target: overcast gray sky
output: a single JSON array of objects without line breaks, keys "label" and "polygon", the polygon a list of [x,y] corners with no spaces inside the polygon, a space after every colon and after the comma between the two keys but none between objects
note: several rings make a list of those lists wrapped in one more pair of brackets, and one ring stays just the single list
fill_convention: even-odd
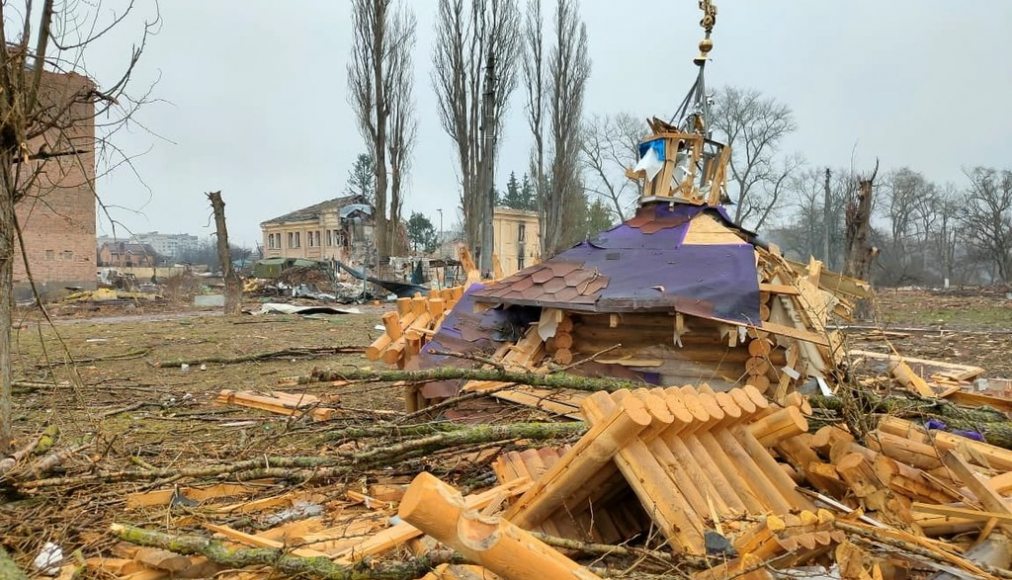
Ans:
[{"label": "overcast gray sky", "polygon": [[[132,154],[148,152],[133,162],[143,182],[122,168],[99,181],[99,193],[107,203],[137,211],[112,209],[114,217],[136,232],[155,230],[209,235],[208,208],[203,192],[221,188],[226,201],[230,231],[234,242],[250,245],[260,241],[259,222],[342,193],[353,158],[364,148],[346,98],[346,65],[351,39],[347,2],[241,0],[162,0],[162,31],[151,39],[138,67],[136,90],[159,77],[152,97],[163,100],[146,107],[137,118],[160,138],[135,127],[117,136],[117,144]],[[871,167],[879,156],[885,169],[908,165],[935,181],[963,183],[961,168],[976,164],[1012,168],[1012,1],[980,0],[971,3],[937,0],[717,1],[719,11],[707,83],[753,87],[792,106],[799,128],[785,146],[815,165]],[[592,67],[584,112],[668,116],[683,96],[696,72],[690,61],[701,34],[697,1],[583,0],[582,14],[587,26]],[[456,214],[458,185],[450,141],[438,122],[429,74],[436,0],[409,0],[418,17],[418,44],[415,56],[418,139],[405,212],[421,211],[438,224],[437,208],[444,208],[447,228]],[[519,93],[514,95],[503,141],[496,183],[503,183],[510,170],[524,172],[529,144]],[[140,28],[139,18],[122,27],[89,55],[89,66],[101,83],[119,71]],[[111,234],[107,220],[101,218],[98,233]]]}]

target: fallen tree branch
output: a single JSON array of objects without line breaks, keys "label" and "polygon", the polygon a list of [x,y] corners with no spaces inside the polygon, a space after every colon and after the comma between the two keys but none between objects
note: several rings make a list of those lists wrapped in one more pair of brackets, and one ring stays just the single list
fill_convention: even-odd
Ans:
[{"label": "fallen tree branch", "polygon": [[[955,554],[897,538],[891,537],[880,529],[869,528],[839,519],[833,522],[834,527],[849,533],[898,549],[950,566],[955,566],[972,574],[976,577],[985,578],[993,577],[1012,578],[1012,571],[999,569],[983,564],[976,564],[965,558]],[[912,540],[922,541],[918,536],[912,536]]]},{"label": "fallen tree branch", "polygon": [[[489,381],[558,389],[564,388],[585,391],[612,391],[650,386],[644,383],[617,379],[593,378],[561,373],[539,374],[528,372],[513,372],[490,368],[474,369],[445,367],[412,371],[361,369],[319,370],[306,377],[298,377],[298,384],[352,380],[366,382],[402,382],[419,383],[450,380],[468,380]],[[867,406],[866,412],[900,416],[933,415],[943,418],[953,427],[980,431],[989,443],[1012,450],[1012,426],[1005,415],[998,411],[986,408],[971,409],[958,406],[943,400],[916,399],[904,397],[882,397],[862,390],[858,393]],[[828,410],[840,413],[844,410],[840,397],[809,396],[809,402],[813,408]]]},{"label": "fallen tree branch", "polygon": [[472,380],[502,382],[553,388],[565,388],[587,391],[615,391],[621,389],[646,387],[653,386],[643,382],[639,382],[611,379],[585,377],[562,373],[538,374],[530,372],[514,372],[499,370],[494,368],[474,369],[447,367],[411,371],[349,368],[337,370],[319,370],[307,377],[298,377],[298,384],[304,384],[314,382],[330,382],[342,380],[355,380],[373,382],[390,382],[403,381],[419,383],[449,380]]},{"label": "fallen tree branch", "polygon": [[[128,360],[144,357],[151,352],[152,348],[147,347],[129,351],[125,353],[120,353],[102,356],[92,357],[75,358],[68,362],[76,364],[95,363],[93,362]],[[34,366],[40,369],[64,364],[68,361],[61,361],[50,363],[39,363]]]},{"label": "fallen tree branch", "polygon": [[436,434],[418,439],[413,439],[385,447],[377,447],[352,455],[355,462],[370,465],[378,461],[391,460],[409,453],[430,453],[441,449],[515,439],[526,439],[541,440],[563,438],[581,435],[586,429],[585,424],[578,422],[570,423],[525,423],[498,425],[481,424],[465,429]]},{"label": "fallen tree branch", "polygon": [[384,562],[369,566],[362,565],[350,567],[336,564],[326,557],[296,557],[281,549],[262,548],[230,549],[225,544],[200,535],[173,535],[131,526],[113,523],[110,528],[111,532],[121,540],[148,547],[158,548],[185,555],[201,555],[218,564],[231,568],[242,568],[250,566],[270,566],[282,573],[291,576],[305,576],[333,580],[386,579],[390,580],[413,579],[424,575],[436,565],[456,560],[452,557],[440,559],[424,557],[405,562]]},{"label": "fallen tree branch", "polygon": [[277,358],[312,356],[318,356],[332,354],[357,354],[365,352],[365,347],[352,346],[344,347],[318,347],[288,348],[275,351],[242,355],[234,357],[223,357],[217,356],[189,359],[180,359],[155,363],[156,367],[166,368],[179,367],[185,364],[191,366],[208,363],[217,364],[235,364]]},{"label": "fallen tree branch", "polygon": [[45,430],[26,445],[10,454],[9,456],[0,460],[0,476],[14,469],[20,461],[32,453],[45,453],[49,451],[55,443],[59,435],[59,428],[54,425],[49,425]]},{"label": "fallen tree branch", "polygon": [[[575,437],[587,429],[583,423],[523,423],[469,426],[397,444],[373,447],[356,453],[324,457],[263,456],[229,464],[219,464],[183,469],[127,469],[116,471],[101,471],[74,476],[32,480],[17,482],[17,488],[29,489],[127,481],[192,478],[208,478],[232,475],[239,479],[254,479],[269,471],[271,477],[279,477],[304,481],[321,481],[360,473],[363,469],[381,467],[392,464],[407,455],[419,455],[467,444],[475,444],[524,439],[535,441]],[[386,435],[398,428],[388,425],[382,429]]]},{"label": "fallen tree branch", "polygon": [[462,394],[445,400],[402,416],[396,419],[394,423],[406,423],[420,417],[433,416],[449,408],[455,407],[461,403],[471,400],[482,398],[491,397],[500,392],[518,386],[514,383],[507,383],[503,385],[489,390],[477,391]]},{"label": "fallen tree branch", "polygon": [[[936,417],[942,419],[950,428],[969,430],[980,432],[988,443],[1008,449],[1012,449],[1012,424],[1004,414],[991,408],[965,408],[943,400],[901,397],[881,397],[873,393],[861,390],[857,394],[862,401],[862,411],[866,413],[876,413],[906,418]],[[808,400],[813,409],[821,409],[842,413],[844,409],[844,402],[842,398],[811,395]]]}]

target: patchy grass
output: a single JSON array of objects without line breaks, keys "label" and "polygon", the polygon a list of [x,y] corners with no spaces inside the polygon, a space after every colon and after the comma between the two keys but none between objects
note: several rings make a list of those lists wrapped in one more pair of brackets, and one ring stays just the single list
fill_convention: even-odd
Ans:
[{"label": "patchy grass", "polygon": [[879,291],[876,297],[876,314],[879,321],[891,326],[903,326],[924,327],[941,326],[963,329],[1012,329],[1012,300],[1006,298],[1004,292],[983,292],[979,293],[965,292],[938,293],[925,291],[899,290],[884,289]]}]

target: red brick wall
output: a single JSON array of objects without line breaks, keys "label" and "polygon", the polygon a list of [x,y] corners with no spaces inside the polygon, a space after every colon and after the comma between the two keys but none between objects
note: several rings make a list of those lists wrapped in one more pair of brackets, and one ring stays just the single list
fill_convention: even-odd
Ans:
[{"label": "red brick wall", "polygon": [[[75,121],[70,129],[61,132],[52,130],[29,147],[34,152],[44,139],[48,151],[87,150],[80,154],[27,163],[25,169],[41,167],[42,173],[34,186],[16,208],[32,277],[41,291],[48,295],[60,292],[66,286],[81,286],[94,289],[96,282],[96,202],[94,188],[95,170],[93,105],[74,105],[71,112]],[[78,90],[88,81],[85,77],[73,74],[67,75],[46,74],[44,81],[47,98],[57,102]],[[24,261],[17,259],[14,266],[15,292],[18,299],[31,297]]]}]

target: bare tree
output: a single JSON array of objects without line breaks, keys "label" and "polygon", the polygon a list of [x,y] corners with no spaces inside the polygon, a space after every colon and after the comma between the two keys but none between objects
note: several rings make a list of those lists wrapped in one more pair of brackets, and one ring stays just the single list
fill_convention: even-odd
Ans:
[{"label": "bare tree", "polygon": [[516,83],[516,63],[520,42],[520,17],[515,0],[440,0],[436,17],[436,37],[431,78],[437,95],[440,122],[455,145],[459,165],[465,241],[475,253],[480,249],[483,224],[491,221],[490,206],[494,177],[492,173],[507,104]]},{"label": "bare tree", "polygon": [[1012,171],[981,167],[977,167],[967,173],[970,183],[961,215],[964,234],[969,245],[977,250],[990,261],[997,279],[1005,283],[1012,282]]},{"label": "bare tree", "polygon": [[216,226],[217,252],[225,288],[224,315],[229,316],[235,316],[241,314],[242,300],[242,281],[233,266],[233,258],[228,240],[228,233],[225,212],[225,205],[220,191],[206,193],[212,208],[214,221]]},{"label": "bare tree", "polygon": [[[547,191],[547,182],[545,172],[544,116],[546,108],[544,95],[546,82],[545,77],[543,19],[541,9],[541,0],[528,0],[525,14],[522,41],[521,71],[523,84],[525,88],[525,105],[526,119],[533,138],[533,143],[530,158],[530,173],[534,181],[535,197],[537,201],[541,224],[545,223],[545,215],[542,203]],[[539,241],[541,248],[545,247],[545,229],[539,229]]]},{"label": "bare tree", "polygon": [[922,264],[915,264],[913,249],[918,245],[911,246],[909,242],[921,240],[922,236],[918,230],[919,223],[919,213],[934,204],[934,185],[927,181],[923,175],[906,167],[890,172],[886,178],[883,190],[884,198],[880,206],[883,216],[888,220],[890,237],[883,253],[882,259],[888,266],[885,271],[884,282],[888,284],[907,283],[921,279],[923,274],[918,268]]},{"label": "bare tree", "polygon": [[940,273],[942,278],[943,286],[948,286],[949,281],[955,279],[955,265],[956,249],[959,239],[958,217],[963,204],[954,184],[946,183],[938,192],[937,227],[932,239],[935,257],[940,266]]},{"label": "bare tree", "polygon": [[402,254],[407,251],[406,240],[400,236],[403,200],[402,184],[410,169],[410,161],[417,134],[417,123],[413,94],[414,74],[412,56],[416,43],[415,39],[416,21],[414,14],[406,9],[396,12],[391,22],[391,36],[398,42],[391,52],[389,71],[391,82],[386,94],[390,104],[389,137],[388,141],[391,182],[391,190],[389,223],[395,224],[389,235],[388,246],[392,254]]},{"label": "bare tree", "polygon": [[621,221],[626,220],[626,209],[636,201],[629,199],[631,193],[640,193],[637,186],[639,182],[628,179],[625,174],[626,168],[634,166],[638,159],[638,145],[641,134],[641,123],[631,115],[624,113],[602,116],[594,115],[584,122],[581,143],[581,160],[584,171],[587,176],[588,191],[609,201],[617,218]]},{"label": "bare tree", "polygon": [[550,158],[550,181],[540,206],[544,209],[541,230],[545,232],[542,254],[547,257],[555,254],[574,241],[573,234],[582,231],[581,225],[584,220],[585,200],[579,168],[580,143],[584,93],[591,66],[588,54],[586,28],[579,16],[579,4],[577,0],[559,0],[556,6],[554,27],[555,43],[549,55],[548,70]]},{"label": "bare tree", "polygon": [[[843,270],[845,275],[862,279],[868,279],[872,261],[879,251],[869,243],[871,231],[870,221],[873,207],[874,182],[878,172],[879,165],[877,159],[875,168],[869,178],[859,178],[856,190],[847,203],[845,223],[846,229],[845,256]],[[863,308],[870,308],[870,304],[864,304]]]},{"label": "bare tree", "polygon": [[758,90],[724,87],[716,92],[712,115],[712,124],[719,137],[732,147],[732,156],[730,160],[730,184],[737,190],[729,193],[736,194],[735,222],[759,229],[780,201],[790,174],[801,166],[798,158],[787,158],[778,164],[776,157],[781,141],[796,129],[791,108],[771,98],[764,97]]},{"label": "bare tree", "polygon": [[[401,203],[401,182],[414,136],[411,55],[415,42],[416,19],[406,6],[395,6],[393,0],[352,0],[353,43],[351,57],[347,68],[349,100],[357,115],[361,133],[373,157],[375,177],[375,244],[382,264],[395,248]],[[392,179],[392,189],[388,200],[388,169]]]},{"label": "bare tree", "polygon": [[811,168],[795,172],[783,185],[783,200],[793,207],[793,221],[779,232],[785,250],[804,261],[813,256],[819,259],[830,269],[839,267],[844,250],[845,239],[843,215],[848,200],[853,197],[856,187],[856,179],[850,171],[843,169],[830,170],[829,195],[827,201],[826,180],[826,168]]},{"label": "bare tree", "polygon": [[920,258],[919,268],[923,282],[936,278],[931,263],[930,244],[940,217],[942,203],[939,190],[934,183],[926,182],[923,193],[914,199],[914,210],[915,234],[918,244],[918,249],[913,254]]},{"label": "bare tree", "polygon": [[[48,0],[39,3],[0,1],[0,47],[0,361],[0,453],[10,448],[12,433],[11,368],[11,335],[15,260],[22,259],[31,282],[31,266],[18,219],[17,205],[28,197],[35,197],[45,204],[45,194],[58,188],[85,187],[94,194],[96,151],[119,154],[107,139],[146,101],[147,94],[131,99],[126,91],[149,34],[156,32],[159,20],[145,24],[142,40],[131,50],[121,76],[105,84],[90,78],[84,66],[86,49],[126,20],[133,4],[119,12],[100,11],[77,3],[58,3]],[[118,163],[129,163],[128,156]],[[96,125],[101,134],[96,137]]]}]

